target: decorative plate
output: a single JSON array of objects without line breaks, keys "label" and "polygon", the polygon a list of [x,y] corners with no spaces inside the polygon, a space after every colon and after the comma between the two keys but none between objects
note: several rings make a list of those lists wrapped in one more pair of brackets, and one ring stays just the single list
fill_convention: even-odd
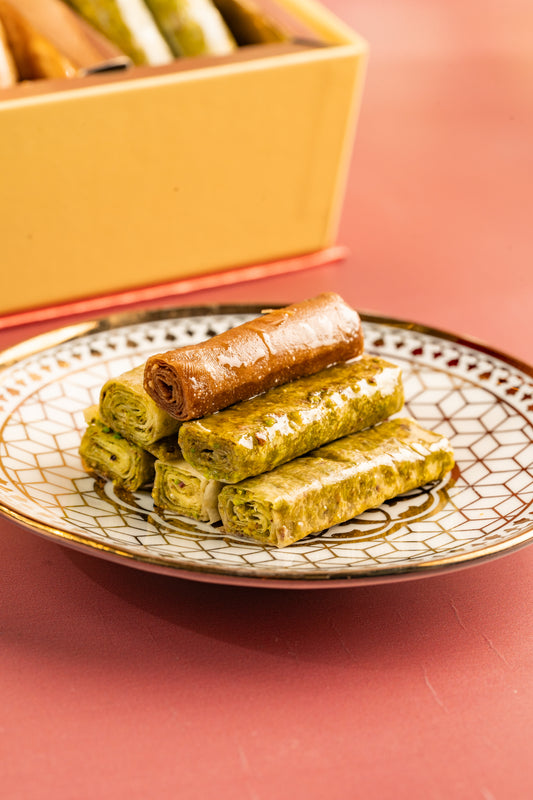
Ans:
[{"label": "decorative plate", "polygon": [[347,586],[426,575],[472,563],[518,548],[533,539],[533,368],[478,343],[406,322],[362,315],[367,350],[402,365],[406,397],[406,412],[429,429],[447,435],[455,450],[457,466],[445,480],[410,493],[282,550],[226,536],[222,528],[171,515],[155,514],[149,492],[124,493],[83,473],[77,451],[84,426],[83,409],[96,402],[104,380],[144,361],[150,354],[197,342],[243,322],[261,312],[261,306],[198,307],[121,315],[57,330],[9,349],[0,358],[0,512],[29,530],[82,551],[142,569],[205,581],[279,587]]}]

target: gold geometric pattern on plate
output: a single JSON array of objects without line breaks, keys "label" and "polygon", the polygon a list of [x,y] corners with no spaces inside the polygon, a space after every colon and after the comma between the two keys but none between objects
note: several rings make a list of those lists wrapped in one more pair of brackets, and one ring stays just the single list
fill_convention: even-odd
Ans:
[{"label": "gold geometric pattern on plate", "polygon": [[525,544],[533,535],[533,369],[482,345],[409,323],[363,315],[367,350],[402,365],[408,413],[427,427],[450,437],[458,464],[445,480],[412,492],[282,550],[227,536],[219,525],[202,524],[179,516],[155,514],[149,492],[126,493],[84,474],[78,452],[85,408],[97,401],[104,380],[142,362],[151,354],[208,338],[258,314],[261,306],[212,308],[195,308],[121,316],[58,332],[30,341],[3,354],[0,393],[0,511],[29,529],[70,546],[142,568],[205,580],[291,586],[348,585],[434,572],[485,558]]}]

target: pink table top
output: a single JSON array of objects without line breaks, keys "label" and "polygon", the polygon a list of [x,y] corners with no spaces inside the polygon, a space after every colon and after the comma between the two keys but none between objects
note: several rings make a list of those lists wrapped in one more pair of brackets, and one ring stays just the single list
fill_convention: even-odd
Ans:
[{"label": "pink table top", "polygon": [[[532,601],[533,548],[450,574],[399,583],[311,592],[220,586],[149,574],[63,548],[0,519],[0,708],[0,784],[5,798],[237,798],[350,797],[506,800],[532,797],[533,669]],[[533,299],[531,177],[533,173],[533,53],[528,42],[533,16],[530,0],[511,0],[504,4],[398,1],[327,0],[326,4],[371,42],[372,54],[339,238],[351,251],[345,263],[180,296],[179,305],[245,301],[287,302],[334,289],[359,309],[423,323],[477,339],[532,363],[531,330]],[[59,324],[47,322],[0,332],[2,348]]]}]

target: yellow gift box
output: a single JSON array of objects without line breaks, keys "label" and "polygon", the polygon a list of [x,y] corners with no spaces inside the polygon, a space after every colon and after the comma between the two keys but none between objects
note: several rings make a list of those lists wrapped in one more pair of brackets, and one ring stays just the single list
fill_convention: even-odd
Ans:
[{"label": "yellow gift box", "polygon": [[58,81],[37,81],[0,93],[0,313],[53,304],[319,251],[334,243],[363,84],[367,52],[366,42],[315,0],[278,0],[279,4],[316,35],[316,41],[244,46],[230,56],[179,59],[164,67],[144,67]]}]

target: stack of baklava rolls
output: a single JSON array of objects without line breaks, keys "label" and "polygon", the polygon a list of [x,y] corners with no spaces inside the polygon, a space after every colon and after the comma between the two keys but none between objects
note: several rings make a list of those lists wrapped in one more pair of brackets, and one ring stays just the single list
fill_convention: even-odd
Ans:
[{"label": "stack of baklava rolls", "polygon": [[207,522],[221,521],[225,532],[281,548],[349,519],[400,494],[442,478],[454,467],[453,451],[447,438],[425,429],[408,417],[399,415],[405,400],[400,367],[365,352],[360,315],[333,292],[266,313],[205,341],[152,356],[144,364],[104,383],[97,406],[87,412],[88,425],[79,448],[85,469],[131,491],[150,485],[156,509]]}]

